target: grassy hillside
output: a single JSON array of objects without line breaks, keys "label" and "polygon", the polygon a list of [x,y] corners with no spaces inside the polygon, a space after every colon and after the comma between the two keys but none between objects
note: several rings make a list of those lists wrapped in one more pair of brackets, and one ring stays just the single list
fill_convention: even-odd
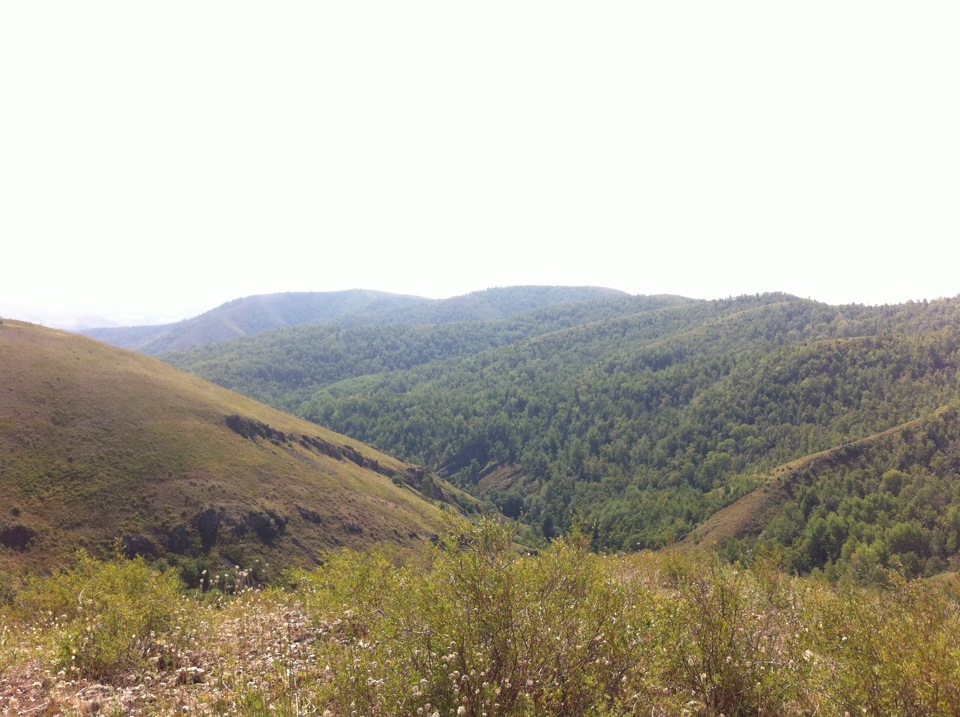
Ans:
[{"label": "grassy hillside", "polygon": [[0,326],[0,388],[0,567],[59,565],[80,546],[102,554],[120,536],[128,553],[137,552],[183,564],[250,564],[256,558],[276,564],[314,563],[323,549],[343,545],[359,547],[383,540],[416,546],[437,530],[441,515],[435,501],[467,502],[464,496],[427,473],[310,423],[262,405],[152,359],[86,338],[5,319]]}]

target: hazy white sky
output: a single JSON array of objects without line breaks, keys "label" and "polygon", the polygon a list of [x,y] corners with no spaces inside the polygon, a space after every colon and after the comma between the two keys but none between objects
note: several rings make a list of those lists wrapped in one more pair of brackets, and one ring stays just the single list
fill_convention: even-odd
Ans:
[{"label": "hazy white sky", "polygon": [[0,314],[54,323],[89,314],[129,323],[184,318],[236,297],[266,292],[371,288],[440,298],[512,283],[604,285],[635,293],[672,293],[705,298],[778,290],[833,303],[882,303],[960,294],[960,4],[953,2],[683,2],[454,1],[420,2],[49,2],[0,3]]}]

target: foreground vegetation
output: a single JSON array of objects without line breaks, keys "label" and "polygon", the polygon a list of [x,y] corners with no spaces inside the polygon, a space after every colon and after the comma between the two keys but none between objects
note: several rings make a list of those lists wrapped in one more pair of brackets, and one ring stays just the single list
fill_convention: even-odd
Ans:
[{"label": "foreground vegetation", "polygon": [[519,554],[509,532],[491,520],[474,526],[454,521],[441,545],[419,554],[335,552],[318,571],[289,574],[284,587],[245,589],[243,572],[209,577],[227,590],[183,594],[171,573],[156,573],[141,560],[100,562],[81,556],[69,572],[27,582],[7,596],[0,636],[0,702],[10,714],[475,715],[815,715],[874,714],[953,715],[960,713],[960,619],[956,602],[941,586],[888,573],[883,588],[788,577],[771,558],[742,566],[675,552],[613,557],[590,553],[586,537],[577,530],[535,555]]}]

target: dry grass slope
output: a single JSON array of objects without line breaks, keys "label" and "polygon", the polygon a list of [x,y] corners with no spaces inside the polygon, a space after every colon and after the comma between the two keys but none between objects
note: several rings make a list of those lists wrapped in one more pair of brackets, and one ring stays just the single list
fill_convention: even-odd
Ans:
[{"label": "dry grass slope", "polygon": [[[151,554],[212,555],[231,562],[256,557],[277,564],[314,564],[322,550],[339,546],[362,547],[381,540],[414,546],[439,529],[441,511],[415,489],[421,472],[373,449],[187,374],[151,358],[74,335],[5,319],[0,325],[0,555],[0,568],[49,568],[62,564],[81,546],[99,554],[107,551],[117,536],[124,536],[128,550]],[[270,428],[271,436],[243,435],[227,425],[231,414]],[[442,496],[466,500],[442,483]]]}]

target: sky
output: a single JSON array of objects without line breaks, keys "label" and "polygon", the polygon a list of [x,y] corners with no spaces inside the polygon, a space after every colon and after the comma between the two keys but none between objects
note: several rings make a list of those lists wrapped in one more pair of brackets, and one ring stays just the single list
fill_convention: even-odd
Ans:
[{"label": "sky", "polygon": [[960,4],[954,2],[691,2],[364,1],[336,2],[51,2],[0,2],[0,315],[59,326],[156,323],[190,317],[232,299],[262,293],[363,288],[441,298],[497,286],[540,284],[608,286],[635,294],[667,293],[707,299],[778,290],[831,303],[890,303],[960,295]]}]

